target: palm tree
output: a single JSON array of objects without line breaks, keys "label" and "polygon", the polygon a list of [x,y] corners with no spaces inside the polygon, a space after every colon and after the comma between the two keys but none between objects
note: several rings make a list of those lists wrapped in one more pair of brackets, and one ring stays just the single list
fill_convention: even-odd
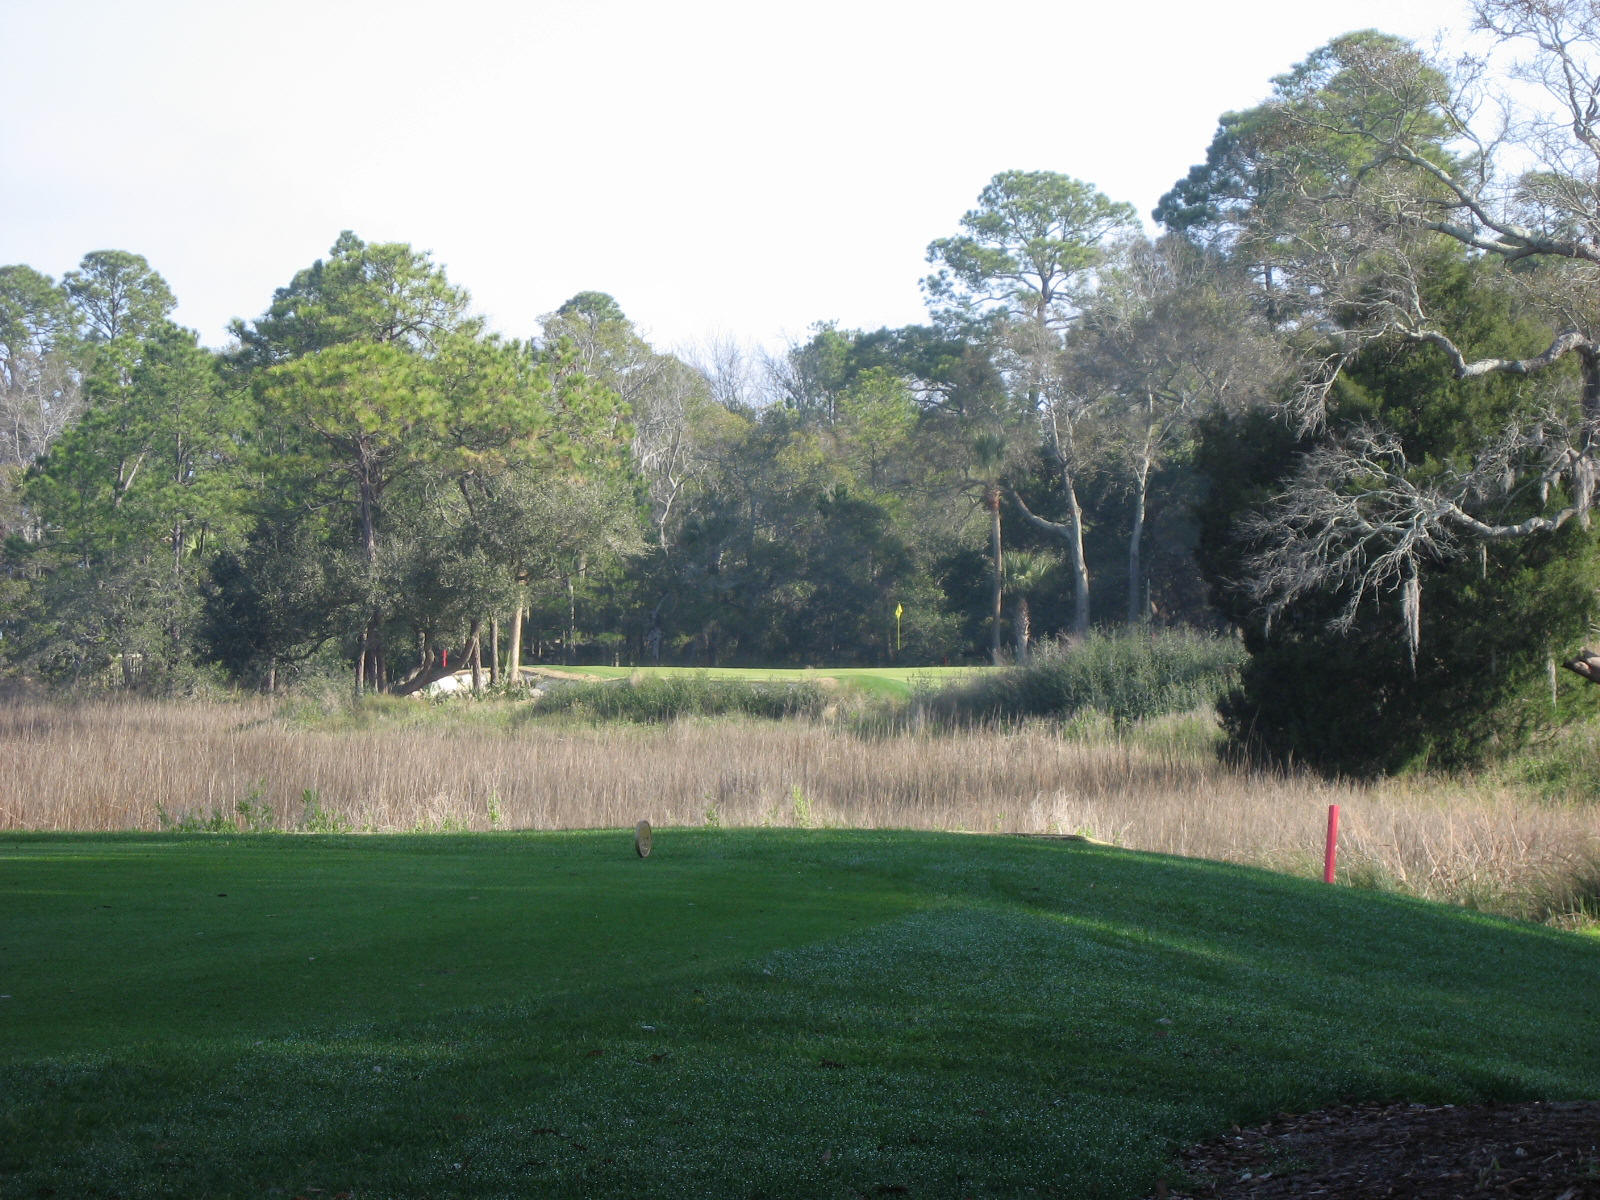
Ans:
[{"label": "palm tree", "polygon": [[1021,666],[1028,661],[1031,636],[1031,626],[1028,593],[1038,587],[1057,564],[1050,555],[1027,551],[1013,551],[1006,562],[1006,579],[1015,597],[1013,616],[1014,659]]}]

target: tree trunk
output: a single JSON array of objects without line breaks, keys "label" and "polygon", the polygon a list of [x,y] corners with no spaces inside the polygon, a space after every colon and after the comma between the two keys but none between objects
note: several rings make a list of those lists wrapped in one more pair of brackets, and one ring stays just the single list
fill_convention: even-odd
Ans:
[{"label": "tree trunk", "polygon": [[500,653],[500,623],[497,615],[491,619],[490,687],[498,686],[502,679]]},{"label": "tree trunk", "polygon": [[518,597],[517,609],[510,620],[510,650],[506,657],[510,665],[510,683],[522,683],[522,620],[526,607]]},{"label": "tree trunk", "polygon": [[1068,542],[1070,553],[1070,564],[1074,586],[1074,613],[1072,629],[1073,635],[1080,638],[1088,636],[1090,624],[1090,579],[1087,567],[1084,545],[1083,514],[1075,489],[1069,481],[1066,488],[1070,516]]},{"label": "tree trunk", "polygon": [[514,612],[508,656],[509,677],[513,686],[520,684],[520,662],[522,651],[522,638],[525,606],[519,600]]},{"label": "tree trunk", "polygon": [[1029,648],[1031,637],[1031,614],[1026,596],[1020,596],[1017,601],[1014,618],[1015,650],[1016,665],[1026,665],[1029,658]]},{"label": "tree trunk", "polygon": [[168,604],[169,620],[168,624],[169,660],[173,665],[180,661],[183,651],[183,630],[177,611],[177,596],[182,586],[182,561],[185,542],[183,520],[179,516],[174,522],[170,537],[173,554],[172,568],[173,598]]},{"label": "tree trunk", "polygon": [[564,665],[572,665],[573,659],[573,649],[576,638],[576,616],[575,583],[574,577],[569,574],[566,578],[566,587],[569,605],[567,634],[564,640],[564,647],[563,660]]},{"label": "tree trunk", "polygon": [[374,608],[364,629],[356,673],[357,691],[360,695],[367,690],[382,691],[386,684],[382,633],[380,624],[381,616],[378,610]]},{"label": "tree trunk", "polygon": [[986,498],[991,514],[992,591],[991,600],[991,660],[993,665],[1001,666],[1002,658],[1003,564],[1001,510],[1001,493],[998,485],[991,485]]},{"label": "tree trunk", "polygon": [[650,624],[644,642],[646,652],[653,664],[659,666],[661,659],[661,648],[664,635],[661,619],[661,611],[668,597],[664,594],[653,608],[650,615]]},{"label": "tree trunk", "polygon": [[356,690],[358,695],[364,694],[369,686],[376,687],[376,680],[370,676],[369,672],[372,659],[372,642],[374,634],[373,618],[369,616],[369,621],[363,630],[356,671]]},{"label": "tree trunk", "polygon": [[[377,557],[375,523],[376,493],[363,460],[363,469],[358,482],[359,518],[363,557],[370,585],[376,573]],[[363,633],[356,683],[358,696],[369,686],[376,690],[382,687],[378,665],[381,659],[379,627],[382,615],[374,605]]]},{"label": "tree trunk", "polygon": [[1135,473],[1134,511],[1129,541],[1127,616],[1130,627],[1148,622],[1149,612],[1145,592],[1142,567],[1142,535],[1145,523],[1150,463],[1147,457]]},{"label": "tree trunk", "polygon": [[474,617],[471,622],[469,633],[469,654],[471,669],[472,688],[474,695],[482,695],[481,634],[481,618]]}]

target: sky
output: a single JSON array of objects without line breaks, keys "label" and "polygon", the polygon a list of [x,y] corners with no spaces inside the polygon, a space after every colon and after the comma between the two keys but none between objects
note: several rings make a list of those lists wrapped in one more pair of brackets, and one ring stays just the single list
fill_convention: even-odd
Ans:
[{"label": "sky", "polygon": [[536,335],[541,317],[581,290],[608,291],[656,348],[691,353],[717,338],[771,350],[804,338],[818,320],[864,329],[923,322],[927,243],[953,234],[989,179],[1001,170],[1052,170],[1084,180],[1144,213],[1206,152],[1220,114],[1260,102],[1277,76],[1340,32],[1372,27],[1430,44],[1437,31],[1467,29],[1467,0],[1228,0],[1128,3],[1074,0],[519,0],[274,0],[0,0],[0,264],[23,263],[58,278],[94,249],[142,253],[178,296],[177,318],[212,346],[226,345],[229,319],[257,317],[295,273],[326,253],[342,230],[427,251],[503,335]]}]

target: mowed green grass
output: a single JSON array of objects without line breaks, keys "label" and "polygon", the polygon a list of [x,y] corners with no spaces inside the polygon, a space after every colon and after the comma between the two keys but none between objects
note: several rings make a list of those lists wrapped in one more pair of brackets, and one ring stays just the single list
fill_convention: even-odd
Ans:
[{"label": "mowed green grass", "polygon": [[920,687],[939,687],[993,668],[966,666],[944,667],[940,666],[818,669],[643,667],[583,666],[559,669],[565,673],[583,674],[599,679],[642,677],[695,677],[756,683],[833,680],[870,693],[905,699]]},{"label": "mowed green grass", "polygon": [[1600,1098],[1600,941],[1402,899],[1226,866],[1054,840],[808,830],[658,830],[650,859],[634,857],[630,832],[437,836],[6,836],[0,846],[0,1195],[13,1196],[593,1197],[1140,1196],[1169,1174],[1173,1148],[1281,1110],[1308,1110],[1346,1099]]}]

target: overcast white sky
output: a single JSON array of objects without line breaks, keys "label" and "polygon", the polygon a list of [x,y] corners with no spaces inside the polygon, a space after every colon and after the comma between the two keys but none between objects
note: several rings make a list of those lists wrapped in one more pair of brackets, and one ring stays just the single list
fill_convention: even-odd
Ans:
[{"label": "overcast white sky", "polygon": [[926,244],[953,231],[992,174],[1008,169],[1062,171],[1147,211],[1207,148],[1220,113],[1262,100],[1273,77],[1337,34],[1369,26],[1429,43],[1436,29],[1467,27],[1466,0],[1151,0],[1141,3],[1070,0],[809,0],[803,5],[724,0],[275,0],[0,0],[0,264],[23,262],[58,278],[90,250],[114,248],[142,253],[175,289],[179,320],[222,346],[229,317],[256,317],[295,272],[326,253],[341,229],[430,251],[503,334],[529,336],[542,316],[579,290],[609,291],[658,348],[674,349],[717,335],[773,346],[824,318],[862,329],[921,321]]}]

